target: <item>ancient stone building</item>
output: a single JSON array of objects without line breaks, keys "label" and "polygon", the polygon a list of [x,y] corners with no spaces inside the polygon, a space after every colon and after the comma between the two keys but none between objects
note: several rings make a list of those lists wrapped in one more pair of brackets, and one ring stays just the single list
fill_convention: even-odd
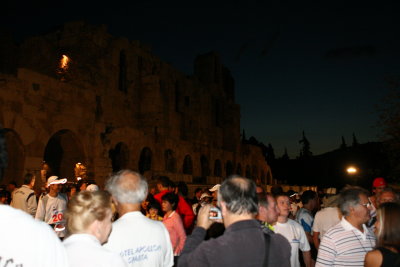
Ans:
[{"label": "ancient stone building", "polygon": [[4,127],[9,160],[0,185],[15,179],[21,185],[23,174],[28,171],[35,173],[39,181],[44,181],[46,176],[54,174],[74,180],[78,177],[95,179],[101,186],[110,172],[128,167],[142,173],[151,180],[158,175],[165,174],[176,180],[183,180],[191,184],[215,184],[228,175],[238,173],[266,183],[272,183],[271,171],[259,148],[241,144],[240,133],[240,106],[235,103],[234,82],[229,71],[220,63],[218,55],[214,53],[198,56],[194,63],[194,75],[187,76],[152,54],[149,48],[136,41],[111,36],[104,26],[95,26],[80,22],[71,22],[50,33],[30,38],[17,45],[9,38],[3,36],[0,41],[0,124]]}]

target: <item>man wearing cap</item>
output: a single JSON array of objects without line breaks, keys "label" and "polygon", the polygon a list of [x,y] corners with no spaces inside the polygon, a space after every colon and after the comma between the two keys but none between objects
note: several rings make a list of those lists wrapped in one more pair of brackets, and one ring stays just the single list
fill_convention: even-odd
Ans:
[{"label": "man wearing cap", "polygon": [[377,201],[377,195],[380,194],[387,185],[387,184],[384,178],[380,177],[378,177],[373,180],[373,190],[372,188],[373,195],[369,197],[369,201],[370,201],[372,205],[371,210],[371,216],[370,220],[366,223],[367,227],[374,229],[373,228],[376,221],[376,210],[378,206]]},{"label": "man wearing cap", "polygon": [[46,195],[40,198],[35,218],[45,222],[53,227],[59,237],[64,237],[65,233],[65,229],[64,224],[65,223],[64,216],[67,204],[67,200],[62,196],[59,193],[61,189],[61,184],[65,184],[67,181],[67,179],[60,179],[56,176],[50,176],[47,181],[47,186],[49,189],[49,193]]}]

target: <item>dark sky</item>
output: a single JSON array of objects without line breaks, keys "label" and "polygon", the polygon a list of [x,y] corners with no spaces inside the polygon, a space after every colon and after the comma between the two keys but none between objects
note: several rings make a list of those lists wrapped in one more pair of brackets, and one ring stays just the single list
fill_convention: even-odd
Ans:
[{"label": "dark sky", "polygon": [[319,154],[338,148],[341,143],[341,135],[351,145],[353,132],[360,143],[379,140],[381,129],[376,127],[378,120],[377,107],[388,92],[387,77],[399,74],[400,44],[400,5],[390,1],[363,2],[359,1],[262,1],[266,3],[249,2],[238,4],[226,1],[132,1],[125,3],[118,1],[99,2],[89,1],[7,1],[0,17],[0,25],[13,31],[16,39],[49,31],[67,21],[82,20],[95,24],[106,24],[111,34],[143,42],[152,46],[153,53],[185,73],[192,74],[194,56],[214,50],[219,53],[223,62],[231,71],[236,83],[236,100],[241,106],[241,127],[245,129],[247,137],[254,136],[265,144],[272,143],[276,156],[282,156],[285,146],[292,158],[298,155],[300,148],[299,140],[304,129],[314,154]]}]

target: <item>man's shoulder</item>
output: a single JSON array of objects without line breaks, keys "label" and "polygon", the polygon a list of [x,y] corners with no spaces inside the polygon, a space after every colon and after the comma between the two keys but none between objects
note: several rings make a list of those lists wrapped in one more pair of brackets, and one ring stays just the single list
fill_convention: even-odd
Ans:
[{"label": "man's shoulder", "polygon": [[330,228],[325,234],[324,236],[328,237],[332,239],[334,239],[339,235],[340,235],[345,232],[345,230],[340,221],[339,223],[338,223]]},{"label": "man's shoulder", "polygon": [[155,231],[163,231],[165,228],[162,222],[154,220],[151,219],[141,214],[137,213],[134,213],[130,214],[126,214],[114,222],[113,223],[113,231],[119,229],[128,229],[139,232],[145,229],[149,228]]}]

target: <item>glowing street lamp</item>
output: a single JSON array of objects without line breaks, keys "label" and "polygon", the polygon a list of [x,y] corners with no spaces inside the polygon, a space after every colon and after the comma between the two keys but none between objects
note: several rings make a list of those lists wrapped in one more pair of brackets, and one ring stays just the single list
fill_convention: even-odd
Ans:
[{"label": "glowing street lamp", "polygon": [[356,186],[357,184],[357,177],[358,179],[357,175],[358,176],[357,174],[359,171],[357,168],[353,166],[349,166],[346,170],[346,171],[350,177],[351,176],[354,177],[355,183]]},{"label": "glowing street lamp", "polygon": [[357,173],[358,172],[357,168],[356,168],[352,166],[351,166],[346,169],[346,170],[348,174],[353,175]]}]

